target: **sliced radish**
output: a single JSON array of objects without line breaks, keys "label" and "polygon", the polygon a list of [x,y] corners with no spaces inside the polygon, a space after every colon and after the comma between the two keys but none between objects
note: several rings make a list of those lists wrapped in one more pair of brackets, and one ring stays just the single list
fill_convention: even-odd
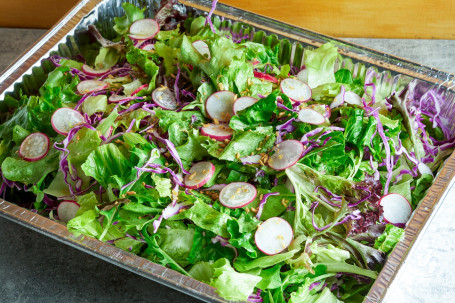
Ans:
[{"label": "sliced radish", "polygon": [[289,78],[285,79],[281,82],[281,91],[292,100],[295,102],[304,102],[310,99],[312,94],[310,87],[305,83],[302,81],[296,79]]},{"label": "sliced radish", "polygon": [[244,207],[250,203],[255,199],[257,195],[257,191],[256,187],[251,184],[244,182],[233,182],[224,187],[221,191],[219,197],[220,203],[227,207],[232,209]]},{"label": "sliced radish", "polygon": [[145,40],[154,38],[158,33],[160,31],[160,27],[159,25],[155,20],[151,19],[143,19],[135,21],[130,27],[129,32],[129,37],[132,39],[141,40]]},{"label": "sliced radish", "polygon": [[91,67],[85,64],[82,67],[82,71],[86,74],[92,76],[101,76],[105,74],[110,71],[110,68],[106,69],[102,69],[98,70]]},{"label": "sliced radish", "polygon": [[236,114],[240,111],[253,105],[258,101],[256,98],[250,97],[241,97],[236,100],[235,101],[233,107],[233,113]]},{"label": "sliced radish", "polygon": [[146,89],[149,87],[149,84],[144,84],[140,86],[135,90],[133,91],[131,95],[133,96],[140,92],[141,90]]},{"label": "sliced radish", "polygon": [[269,157],[268,164],[272,169],[279,170],[283,170],[294,165],[300,158],[304,150],[304,146],[300,141],[296,140],[285,140],[278,144],[273,148],[274,153]]},{"label": "sliced radish", "polygon": [[205,42],[201,40],[198,40],[192,43],[192,44],[195,49],[205,58],[207,59],[211,59],[211,54],[208,46]]},{"label": "sliced radish", "polygon": [[331,113],[331,111],[330,107],[324,104],[314,104],[307,107],[317,112],[323,116],[325,118],[326,118],[330,117]]},{"label": "sliced radish", "polygon": [[205,124],[201,129],[202,134],[218,141],[230,140],[234,131],[230,128],[228,124],[222,123],[218,124],[210,123],[209,124]]},{"label": "sliced radish", "polygon": [[112,103],[116,103],[124,101],[131,99],[131,96],[121,95],[111,95],[108,99],[108,101]]},{"label": "sliced radish", "polygon": [[109,84],[102,81],[94,80],[85,80],[80,82],[77,86],[77,90],[79,94],[84,94],[98,91],[103,90],[108,88]]},{"label": "sliced radish", "polygon": [[210,162],[204,161],[206,162],[199,162],[195,164],[190,168],[189,172],[190,174],[185,176],[184,182],[186,187],[190,189],[196,189],[201,187],[207,183],[211,179],[215,172],[215,165]]},{"label": "sliced radish", "polygon": [[260,72],[254,71],[254,77],[260,79],[270,82],[274,83],[278,83],[278,80],[274,77],[268,74]]},{"label": "sliced radish", "polygon": [[229,122],[229,121],[233,115],[233,107],[235,100],[236,95],[232,92],[228,91],[218,91],[213,94],[207,99],[206,104],[206,109],[207,113],[213,120],[217,119],[220,122]]},{"label": "sliced radish", "polygon": [[49,151],[50,145],[50,140],[48,136],[42,133],[32,133],[24,139],[20,147],[19,152],[19,156],[23,159],[27,161],[37,161],[45,157]]},{"label": "sliced radish", "polygon": [[345,91],[344,100],[345,102],[350,104],[352,105],[356,105],[362,107],[363,107],[363,105],[361,97],[357,94],[353,92],[349,91],[347,91],[346,93]]},{"label": "sliced radish", "polygon": [[169,110],[173,110],[177,109],[178,106],[177,101],[173,93],[171,92],[169,88],[165,86],[161,86],[153,91],[152,96],[153,101],[159,106],[164,109]]},{"label": "sliced radish", "polygon": [[54,113],[51,119],[51,123],[54,130],[58,133],[63,135],[67,135],[74,126],[85,123],[85,119],[79,111],[69,108],[58,108]]},{"label": "sliced radish", "polygon": [[289,246],[293,239],[293,231],[291,225],[285,220],[281,218],[277,217],[272,217],[259,225],[255,234],[255,242],[257,247],[265,254],[269,255],[273,255],[277,254],[281,252]]},{"label": "sliced radish", "polygon": [[424,175],[422,174],[429,174],[433,176],[433,173],[431,169],[425,164],[421,162],[418,165],[418,169],[420,173],[420,174]]},{"label": "sliced radish", "polygon": [[260,62],[256,59],[251,62],[253,66],[260,64]]},{"label": "sliced radish", "polygon": [[403,196],[399,194],[395,193],[391,193],[386,195],[381,198],[380,203],[383,209],[384,220],[390,223],[395,224],[405,224],[410,217],[412,212],[412,208],[408,200]]},{"label": "sliced radish", "polygon": [[141,46],[140,49],[147,51],[151,51],[155,50],[155,45],[153,44],[148,44]]},{"label": "sliced radish", "polygon": [[57,213],[60,221],[67,222],[74,218],[76,214],[80,207],[78,203],[74,201],[63,201],[58,205],[57,209]]},{"label": "sliced radish", "polygon": [[308,107],[300,110],[298,117],[298,119],[302,122],[317,125],[323,124],[326,120],[324,116],[315,110]]},{"label": "sliced radish", "polygon": [[302,81],[303,82],[308,83],[308,70],[306,69],[302,69],[296,76],[298,80]]},{"label": "sliced radish", "polygon": [[242,164],[259,164],[259,162],[261,159],[261,155],[251,155],[253,156],[248,156],[240,158]]}]

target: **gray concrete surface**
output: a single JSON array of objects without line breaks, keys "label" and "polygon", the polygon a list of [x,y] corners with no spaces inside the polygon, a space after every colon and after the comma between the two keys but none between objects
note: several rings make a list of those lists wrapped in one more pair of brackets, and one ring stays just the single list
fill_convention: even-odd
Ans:
[{"label": "gray concrete surface", "polygon": [[[124,270],[32,231],[4,219],[0,217],[0,302],[8,303],[13,302],[63,302],[67,303],[80,302],[186,302],[190,303],[199,301]],[[455,41],[437,40],[372,39],[347,39],[347,40],[431,66],[455,73],[455,62],[453,54],[455,47]],[[44,30],[12,29],[0,29],[0,73],[5,68],[30,45],[43,34]]]}]

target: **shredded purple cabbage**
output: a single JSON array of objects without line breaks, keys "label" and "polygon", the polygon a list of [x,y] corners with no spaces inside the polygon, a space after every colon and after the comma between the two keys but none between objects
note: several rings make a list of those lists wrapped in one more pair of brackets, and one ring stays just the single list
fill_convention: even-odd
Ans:
[{"label": "shredded purple cabbage", "polygon": [[214,12],[215,11],[218,0],[213,0],[212,3],[211,9],[208,15],[207,14],[205,25],[209,24],[210,27],[213,33],[216,33],[216,30],[211,20],[211,17]]}]

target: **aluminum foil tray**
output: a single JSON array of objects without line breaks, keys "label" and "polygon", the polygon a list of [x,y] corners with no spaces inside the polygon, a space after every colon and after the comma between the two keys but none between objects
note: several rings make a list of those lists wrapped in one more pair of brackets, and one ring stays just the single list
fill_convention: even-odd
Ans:
[{"label": "aluminum foil tray", "polygon": [[[214,23],[224,28],[228,28],[242,35],[248,34],[249,40],[273,46],[280,43],[280,60],[282,64],[289,63],[299,68],[305,64],[303,55],[306,49],[312,49],[330,41],[337,45],[344,59],[338,63],[338,68],[350,69],[354,73],[370,68],[376,69],[380,76],[377,87],[389,93],[402,90],[410,81],[416,79],[418,89],[422,94],[429,89],[436,88],[446,101],[441,111],[452,131],[455,131],[455,75],[441,71],[347,42],[326,36],[218,3],[214,16]],[[27,51],[0,76],[0,101],[8,94],[17,97],[20,91],[26,94],[36,93],[45,80],[47,74],[55,67],[45,59],[54,54],[70,57],[83,53],[84,47],[91,42],[87,29],[88,25],[95,24],[104,36],[111,37],[115,34],[112,29],[114,17],[123,15],[122,2],[128,2],[151,9],[145,10],[149,17],[153,17],[153,12],[161,5],[159,0],[82,0],[44,36]],[[70,233],[64,225],[43,217],[17,205],[0,199],[0,216],[4,217],[118,266],[207,302],[224,302],[210,286],[137,256],[92,238],[81,236],[77,237]],[[406,228],[405,239],[396,246],[367,296],[364,302],[379,302],[384,299],[387,289],[397,274],[433,210],[440,207],[442,203],[438,203],[455,174],[455,156],[453,153],[446,161],[426,196],[414,213]],[[180,0],[183,9],[187,10],[190,15],[206,15],[210,9],[211,0]],[[443,203],[451,203],[450,199],[445,199]]]}]

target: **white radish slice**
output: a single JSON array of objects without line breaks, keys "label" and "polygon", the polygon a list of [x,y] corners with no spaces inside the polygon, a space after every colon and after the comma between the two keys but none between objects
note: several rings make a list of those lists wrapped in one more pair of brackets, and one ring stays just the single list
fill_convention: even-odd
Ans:
[{"label": "white radish slice", "polygon": [[395,193],[391,193],[386,195],[382,197],[379,203],[383,207],[383,212],[384,220],[390,223],[395,224],[405,224],[410,217],[412,212],[412,208],[408,200],[403,196],[399,194]]},{"label": "white radish slice", "polygon": [[85,119],[79,111],[69,108],[58,108],[54,113],[51,119],[51,123],[54,130],[58,133],[63,135],[67,135],[74,126],[85,123],[86,121]]},{"label": "white radish slice", "polygon": [[308,70],[306,69],[302,69],[296,76],[298,80],[302,81],[303,82],[308,83]]},{"label": "white radish slice", "polygon": [[347,91],[346,93],[345,91],[344,101],[352,105],[356,105],[362,107],[363,107],[363,105],[361,97],[357,94],[353,92],[349,91]]},{"label": "white radish slice", "polygon": [[145,84],[140,86],[135,90],[133,91],[131,95],[133,96],[140,92],[141,90],[146,89],[147,89],[149,85],[147,84]]},{"label": "white radish slice", "polygon": [[258,227],[255,234],[255,242],[257,247],[265,254],[269,255],[273,255],[277,254],[281,252],[289,246],[293,239],[293,231],[291,225],[285,220],[281,218],[277,217],[273,217],[261,223]]},{"label": "white radish slice", "polygon": [[102,81],[94,80],[85,80],[80,82],[77,86],[77,90],[79,94],[84,94],[98,91],[103,90],[108,88],[109,84]]},{"label": "white radish slice", "polygon": [[74,218],[76,214],[80,207],[78,203],[74,201],[63,201],[58,205],[57,209],[57,213],[60,221],[67,222]]},{"label": "white radish slice", "polygon": [[259,160],[261,160],[261,155],[251,155],[253,156],[248,156],[240,158],[242,164],[259,164]]},{"label": "white radish slice", "polygon": [[211,179],[215,172],[215,165],[210,162],[204,161],[206,162],[199,162],[195,164],[190,168],[189,172],[190,174],[185,176],[184,182],[186,187],[190,189],[195,189],[199,188],[203,186]]},{"label": "white radish slice", "polygon": [[310,99],[312,94],[310,87],[305,83],[299,80],[290,78],[287,78],[282,81],[280,87],[281,85],[281,91],[292,100],[295,102],[304,102]]},{"label": "white radish slice", "polygon": [[108,99],[108,101],[112,103],[116,103],[124,101],[131,99],[131,96],[121,95],[111,95]]},{"label": "white radish slice", "polygon": [[234,102],[233,109],[233,113],[236,114],[240,111],[253,105],[258,101],[256,98],[250,97],[240,97]]},{"label": "white radish slice", "polygon": [[213,94],[207,99],[206,104],[206,109],[207,113],[213,120],[217,119],[220,122],[229,122],[234,113],[233,112],[233,107],[235,100],[236,95],[232,92],[228,91],[218,91]]},{"label": "white radish slice", "polygon": [[227,207],[232,209],[244,207],[250,203],[255,199],[257,195],[257,191],[256,187],[251,184],[244,182],[234,182],[229,184],[220,191],[219,197],[220,203]]},{"label": "white radish slice", "polygon": [[201,129],[202,134],[218,141],[222,141],[231,139],[232,136],[234,131],[230,128],[228,124],[222,123],[218,124],[210,123],[209,124],[205,124]]},{"label": "white radish slice", "polygon": [[195,49],[205,58],[207,59],[211,59],[211,54],[208,46],[205,42],[201,40],[198,40],[192,43],[192,44]]},{"label": "white radish slice", "polygon": [[318,112],[313,109],[309,108],[304,108],[300,110],[298,117],[298,119],[302,122],[310,124],[317,125],[323,124],[326,120],[324,116]]},{"label": "white radish slice", "polygon": [[177,101],[174,95],[170,90],[169,88],[165,86],[161,86],[161,87],[155,89],[152,93],[152,98],[155,103],[162,108],[168,110],[173,110],[177,109],[178,105],[177,106]]},{"label": "white radish slice", "polygon": [[48,153],[50,146],[50,141],[48,136],[42,133],[32,133],[24,139],[20,147],[19,152],[19,156],[23,159],[30,162],[37,161],[45,157]]},{"label": "white radish slice", "polygon": [[153,44],[147,44],[145,45],[140,47],[140,49],[147,51],[151,51],[155,50],[155,45]]},{"label": "white radish slice", "polygon": [[425,164],[421,162],[418,165],[418,169],[420,173],[420,174],[424,175],[422,174],[429,174],[433,176],[433,173],[431,169]]},{"label": "white radish slice", "polygon": [[145,40],[154,38],[158,33],[160,31],[160,27],[159,25],[155,20],[151,19],[143,19],[135,21],[130,27],[129,32],[129,37],[132,39],[141,40]]},{"label": "white radish slice", "polygon": [[265,73],[254,71],[254,77],[260,79],[270,82],[274,83],[278,83],[278,80],[274,77],[273,76],[266,73]]},{"label": "white radish slice", "polygon": [[300,141],[296,140],[285,140],[278,144],[273,148],[274,153],[270,156],[268,160],[268,164],[272,169],[279,170],[283,170],[288,168],[294,165],[300,159],[302,154],[304,150],[304,146]]},{"label": "white radish slice", "polygon": [[[346,91],[348,92],[341,93],[336,96],[330,106],[332,109],[340,106],[345,102],[349,104],[354,105],[361,107],[363,107],[363,105],[361,97],[355,93],[350,91]],[[343,97],[344,94],[344,99]]]},{"label": "white radish slice", "polygon": [[86,74],[92,76],[101,76],[105,74],[110,71],[110,68],[106,69],[102,69],[98,70],[91,67],[85,64],[82,67],[82,71]]}]

